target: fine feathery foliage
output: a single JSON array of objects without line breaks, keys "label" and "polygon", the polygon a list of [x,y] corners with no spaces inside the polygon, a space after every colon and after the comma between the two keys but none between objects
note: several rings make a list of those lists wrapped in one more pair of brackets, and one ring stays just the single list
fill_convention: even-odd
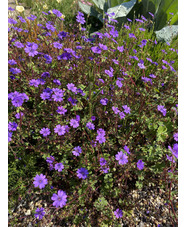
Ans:
[{"label": "fine feathery foliage", "polygon": [[[40,197],[47,206],[43,207],[35,207],[35,212],[31,214],[33,219],[32,224],[40,222],[44,224],[59,223],[64,219],[66,223],[70,220],[77,226],[81,223],[87,226],[118,226],[128,216],[135,205],[126,200],[131,189],[129,182],[133,182],[133,187],[140,189],[149,183],[156,183],[158,176],[161,182],[161,187],[171,189],[171,183],[177,184],[178,128],[177,56],[177,39],[170,43],[158,43],[148,30],[150,20],[138,19],[132,23],[129,19],[120,31],[116,29],[117,20],[104,20],[103,31],[98,33],[93,39],[88,38],[85,19],[83,13],[78,12],[72,30],[67,32],[65,28],[64,19],[58,10],[53,8],[52,12],[43,12],[42,22],[35,14],[25,18],[19,16],[17,21],[9,17],[10,32],[8,44],[9,48],[9,73],[8,80],[9,84],[8,99],[9,121],[8,125],[9,155],[9,213],[14,205],[28,196],[31,198]],[[172,193],[167,195],[167,203],[171,205],[172,201]],[[177,214],[171,209],[171,218],[176,222]]]}]

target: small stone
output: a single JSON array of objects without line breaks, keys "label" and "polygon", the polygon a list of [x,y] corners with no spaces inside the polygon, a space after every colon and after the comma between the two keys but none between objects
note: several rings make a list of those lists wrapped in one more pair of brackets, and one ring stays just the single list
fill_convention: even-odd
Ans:
[{"label": "small stone", "polygon": [[144,227],[144,223],[141,221],[139,225],[139,227]]},{"label": "small stone", "polygon": [[30,215],[31,214],[31,210],[27,210],[25,214],[26,215]]}]

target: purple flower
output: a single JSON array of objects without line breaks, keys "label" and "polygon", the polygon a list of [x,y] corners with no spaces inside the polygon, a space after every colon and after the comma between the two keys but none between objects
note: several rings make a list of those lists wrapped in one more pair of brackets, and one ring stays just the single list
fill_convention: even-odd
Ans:
[{"label": "purple flower", "polygon": [[100,158],[100,165],[103,166],[107,164],[107,162],[104,158]]},{"label": "purple flower", "polygon": [[76,86],[72,83],[68,83],[67,86],[68,90],[71,90],[73,92],[77,92],[77,87],[74,87]]},{"label": "purple flower", "polygon": [[73,106],[77,104],[75,103],[79,102],[77,100],[72,98],[73,97],[70,97],[67,99],[70,103],[71,101],[71,103]]},{"label": "purple flower", "polygon": [[97,131],[98,135],[102,135],[105,136],[105,131],[101,128],[100,127]]},{"label": "purple flower", "polygon": [[55,166],[55,170],[59,170],[57,171],[59,172],[63,171],[61,170],[64,169],[64,165],[61,163],[56,163]]},{"label": "purple flower", "polygon": [[144,69],[145,69],[145,67],[143,63],[138,63],[139,68]]},{"label": "purple flower", "polygon": [[66,205],[67,200],[67,196],[65,192],[61,190],[58,190],[58,194],[55,194],[55,192],[51,198],[54,202],[53,201],[53,206],[57,207],[61,207],[61,208],[65,205]]},{"label": "purple flower", "polygon": [[169,149],[176,158],[178,159],[178,145],[176,142],[173,146],[173,150],[169,145],[168,147]]},{"label": "purple flower", "polygon": [[81,179],[86,179],[88,175],[89,174],[87,169],[83,168],[81,168],[77,170],[77,176],[79,179],[83,178]]},{"label": "purple flower", "polygon": [[175,141],[178,141],[178,133],[174,133],[174,135],[173,136]]},{"label": "purple flower", "polygon": [[100,103],[103,105],[107,105],[108,101],[108,99],[106,98],[104,98],[100,100]]},{"label": "purple flower", "polygon": [[129,38],[135,38],[136,39],[135,35],[133,33],[129,33]]},{"label": "purple flower", "polygon": [[79,154],[82,153],[82,150],[80,146],[74,147],[74,150],[72,151],[73,155],[77,156],[81,155]]},{"label": "purple flower", "polygon": [[15,122],[9,122],[8,125],[8,130],[11,131],[16,131],[18,124]]},{"label": "purple flower", "polygon": [[176,142],[173,146],[173,150],[172,154],[178,159],[178,144]]},{"label": "purple flower", "polygon": [[62,48],[63,44],[57,43],[59,42],[54,42],[53,45],[55,48],[60,49]]},{"label": "purple flower", "polygon": [[116,218],[121,218],[123,215],[123,211],[118,208],[118,210],[117,208],[115,212],[114,210],[114,216],[115,214]]},{"label": "purple flower", "polygon": [[106,140],[104,136],[105,136],[105,131],[101,128],[100,127],[97,131],[98,136],[97,134],[96,140],[100,143],[105,143]]},{"label": "purple flower", "polygon": [[109,74],[109,77],[113,77],[114,75],[113,76],[113,71],[114,71],[112,67],[110,67],[110,70],[105,70],[105,72],[108,76]]},{"label": "purple flower", "polygon": [[142,160],[138,160],[137,164],[137,168],[140,170],[142,170],[144,167],[144,162]]},{"label": "purple flower", "polygon": [[73,56],[69,53],[64,53],[61,55],[57,56],[58,61],[59,60],[63,60],[61,59],[66,60],[70,60],[72,57]]},{"label": "purple flower", "polygon": [[10,71],[12,74],[16,74],[21,73],[21,70],[17,68],[10,68]]},{"label": "purple flower", "polygon": [[158,105],[157,107],[158,111],[160,111],[163,115],[164,117],[166,114],[166,108],[162,105]]},{"label": "purple flower", "polygon": [[150,74],[149,77],[153,78],[157,78],[156,77],[154,74]]},{"label": "purple flower", "polygon": [[119,52],[123,52],[124,51],[124,47],[122,46],[118,46],[117,49]]},{"label": "purple flower", "polygon": [[175,161],[173,157],[171,156],[166,155],[167,159],[171,162],[175,163]]},{"label": "purple flower", "polygon": [[114,38],[117,37],[118,37],[118,31],[113,28],[112,28],[110,32],[110,35],[114,37]]},{"label": "purple flower", "polygon": [[56,103],[57,102],[59,101],[59,102],[63,101],[63,100],[62,96],[63,98],[63,93],[59,92],[54,92],[56,93],[52,95],[52,97]]},{"label": "purple flower", "polygon": [[141,41],[143,47],[144,46],[145,46],[147,42],[148,41],[144,39]]},{"label": "purple flower", "polygon": [[124,27],[128,30],[130,30],[130,27],[129,26],[125,24]]},{"label": "purple flower", "polygon": [[67,36],[67,32],[62,31],[62,32],[59,33],[58,36],[61,40]]},{"label": "purple flower", "polygon": [[112,60],[115,64],[119,64],[119,61],[115,59],[112,59]]},{"label": "purple flower", "polygon": [[76,21],[80,23],[80,24],[84,24],[85,23],[84,14],[78,11],[78,15],[76,17]]},{"label": "purple flower", "polygon": [[116,160],[118,160],[120,165],[126,164],[128,162],[128,158],[126,154],[124,154],[122,151],[118,152],[118,154],[116,154],[115,158],[116,156]]},{"label": "purple flower", "polygon": [[132,20],[128,18],[126,19],[130,22],[132,22]]},{"label": "purple flower", "polygon": [[59,10],[55,9],[52,10],[52,11],[57,17],[61,17],[62,15],[62,14]]},{"label": "purple flower", "polygon": [[152,85],[152,79],[145,77],[141,77],[141,78],[145,83],[150,82]]},{"label": "purple flower", "polygon": [[60,124],[58,125],[54,128],[54,132],[57,133],[58,133],[59,137],[61,135],[64,135],[66,133],[65,128],[65,126],[61,126]]},{"label": "purple flower", "polygon": [[99,43],[99,47],[103,50],[107,50],[108,49],[106,45]]},{"label": "purple flower", "polygon": [[59,80],[55,79],[52,81],[57,85],[61,85],[61,82]]},{"label": "purple flower", "polygon": [[37,78],[37,80],[35,79],[31,79],[29,84],[30,86],[39,87],[37,86],[41,83],[40,82]]},{"label": "purple flower", "polygon": [[79,125],[78,121],[75,119],[71,119],[70,122],[70,126],[74,127],[72,128],[77,128]]},{"label": "purple flower", "polygon": [[91,119],[93,121],[95,121],[96,117],[94,116],[92,116]]},{"label": "purple flower", "polygon": [[27,47],[24,49],[27,54],[28,52],[28,55],[33,57],[38,54],[38,51],[36,51],[38,47],[39,46],[35,43],[29,43],[25,46]]},{"label": "purple flower", "polygon": [[66,110],[63,106],[59,106],[57,110],[58,113],[64,115],[65,115],[66,111],[67,113],[67,108]]},{"label": "purple flower", "polygon": [[153,17],[154,19],[154,14],[150,13],[152,12],[147,12]]},{"label": "purple flower", "polygon": [[119,80],[118,81],[117,79],[116,84],[120,89],[123,85],[122,82]]},{"label": "purple flower", "polygon": [[122,108],[123,108],[125,113],[129,113],[130,114],[131,109],[129,109],[131,108],[126,105],[122,106]]},{"label": "purple flower", "polygon": [[143,28],[139,28],[140,31],[145,31],[145,29]]},{"label": "purple flower", "polygon": [[52,156],[48,157],[47,156],[46,162],[49,162],[47,163],[52,164],[55,160],[56,159]]},{"label": "purple flower", "polygon": [[48,136],[49,134],[50,136],[50,132],[51,133],[49,128],[43,128],[40,130],[40,134],[43,134],[44,137]]},{"label": "purple flower", "polygon": [[8,18],[8,23],[11,24],[17,24],[17,21],[11,18]]},{"label": "purple flower", "polygon": [[152,59],[148,58],[146,58],[146,59],[152,63]]},{"label": "purple flower", "polygon": [[45,208],[38,208],[37,207],[36,212],[34,215],[37,219],[38,217],[40,221],[41,220],[45,214],[44,209]]},{"label": "purple flower", "polygon": [[108,173],[109,169],[109,167],[101,167],[101,171],[105,172],[103,173]]},{"label": "purple flower", "polygon": [[43,100],[50,99],[50,93],[46,92],[43,92],[43,94],[42,92],[40,96]]},{"label": "purple flower", "polygon": [[128,154],[130,154],[129,149],[125,144],[124,149]]},{"label": "purple flower", "polygon": [[80,116],[78,115],[76,115],[76,119],[79,123],[80,119]]},{"label": "purple flower", "polygon": [[46,23],[46,27],[47,29],[53,31],[51,32],[55,32],[56,28],[55,30],[55,27],[48,23]]},{"label": "purple flower", "polygon": [[145,21],[147,21],[147,20],[142,14],[141,18]]},{"label": "purple flower", "polygon": [[8,61],[8,64],[13,65],[17,64],[18,63],[14,60],[12,59]]},{"label": "purple flower", "polygon": [[41,189],[45,187],[45,186],[48,182],[48,180],[47,180],[45,175],[42,174],[38,175],[38,173],[34,179],[34,182],[33,183],[35,187],[39,187]]},{"label": "purple flower", "polygon": [[93,124],[94,123],[88,122],[86,125],[87,128],[91,130],[94,130],[95,129],[95,125]]},{"label": "purple flower", "polygon": [[121,119],[125,118],[125,114],[121,111],[120,110],[119,115]]},{"label": "purple flower", "polygon": [[28,19],[34,21],[37,17],[38,16],[32,15],[29,17],[27,17]]},{"label": "purple flower", "polygon": [[20,94],[18,94],[18,95],[12,98],[12,103],[15,107],[19,107],[22,106],[22,105],[24,101],[24,99],[22,95]]},{"label": "purple flower", "polygon": [[26,21],[23,17],[19,16],[18,15],[19,20],[23,23],[26,23]]},{"label": "purple flower", "polygon": [[8,131],[8,141],[9,143],[12,139],[11,138],[13,133]]},{"label": "purple flower", "polygon": [[97,134],[96,139],[100,144],[105,143],[106,140],[104,136],[102,135],[98,135]]},{"label": "purple flower", "polygon": [[97,46],[93,46],[95,47],[91,47],[92,52],[96,53],[101,54],[101,49]]},{"label": "purple flower", "polygon": [[50,55],[46,54],[42,56],[47,60],[45,62],[46,64],[50,64],[52,61],[52,57]]},{"label": "purple flower", "polygon": [[14,11],[16,10],[10,7],[8,7],[8,10],[13,11]]},{"label": "purple flower", "polygon": [[20,119],[20,115],[22,117],[24,114],[22,112],[18,112],[20,113],[15,114],[15,117],[18,119]]},{"label": "purple flower", "polygon": [[112,109],[116,115],[117,114],[120,113],[120,109],[119,111],[118,107],[114,107],[113,105]]},{"label": "purple flower", "polygon": [[43,78],[50,77],[50,73],[48,72],[43,72],[41,76]]}]

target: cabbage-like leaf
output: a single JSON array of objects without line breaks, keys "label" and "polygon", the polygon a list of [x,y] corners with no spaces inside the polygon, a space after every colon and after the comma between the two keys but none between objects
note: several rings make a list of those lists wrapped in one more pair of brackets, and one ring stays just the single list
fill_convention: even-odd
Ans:
[{"label": "cabbage-like leaf", "polygon": [[97,17],[103,24],[103,15],[99,13],[96,9],[91,6],[85,5],[87,4],[83,4],[80,2],[78,2],[79,6],[83,12],[91,16]]},{"label": "cabbage-like leaf", "polygon": [[171,41],[172,39],[178,35],[178,25],[170,25],[172,26],[167,26],[158,31],[155,31],[156,36],[158,41],[172,42]]},{"label": "cabbage-like leaf", "polygon": [[128,16],[126,15],[129,13],[136,3],[136,0],[131,0],[131,1],[123,3],[114,7],[108,9],[107,12],[107,13],[111,14],[109,13],[115,13],[115,14],[112,18],[114,19],[115,18]]},{"label": "cabbage-like leaf", "polygon": [[[143,9],[141,13],[142,13],[143,16],[147,17],[149,16],[148,12],[150,12],[154,14],[155,28],[155,30],[159,30],[169,24],[167,24],[170,19],[170,25],[177,25],[178,23],[178,15],[177,17],[178,11],[178,0],[142,0]],[[171,13],[175,14],[173,15],[169,14]]]},{"label": "cabbage-like leaf", "polygon": [[104,6],[106,2],[104,1],[106,0],[92,0],[99,9],[104,10]]}]

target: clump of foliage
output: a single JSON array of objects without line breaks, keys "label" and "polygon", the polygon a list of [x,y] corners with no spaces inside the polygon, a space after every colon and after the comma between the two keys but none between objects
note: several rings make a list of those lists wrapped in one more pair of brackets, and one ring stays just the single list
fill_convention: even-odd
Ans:
[{"label": "clump of foliage", "polygon": [[[9,18],[10,30],[14,31],[13,36],[9,37],[9,136],[9,201],[16,201],[24,199],[27,194],[33,197],[38,193],[43,196],[43,200],[48,206],[44,208],[37,208],[33,217],[33,223],[39,222],[48,223],[72,220],[75,225],[82,223],[96,226],[119,225],[127,216],[135,205],[126,200],[128,194],[130,190],[130,182],[134,182],[135,187],[141,189],[150,182],[156,182],[157,176],[161,179],[162,187],[171,192],[171,184],[177,181],[177,159],[178,155],[177,134],[177,40],[170,44],[159,44],[147,30],[150,21],[142,19],[126,23],[121,31],[117,31],[115,27],[118,21],[111,19],[110,23],[105,19],[104,24],[104,30],[92,39],[88,38],[88,33],[83,26],[85,22],[84,16],[80,11],[76,17],[77,22],[73,26],[73,31],[66,33],[61,14],[58,10],[54,10],[48,15],[51,19],[40,22],[38,17],[33,15],[27,18],[19,17],[18,21]],[[172,205],[172,193],[168,193],[167,203]],[[172,209],[172,220],[177,221],[177,216]]]}]

